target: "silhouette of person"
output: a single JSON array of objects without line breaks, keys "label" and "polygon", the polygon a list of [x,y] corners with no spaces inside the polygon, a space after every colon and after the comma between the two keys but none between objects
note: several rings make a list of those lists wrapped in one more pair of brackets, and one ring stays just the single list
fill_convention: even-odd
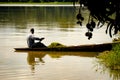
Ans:
[{"label": "silhouette of person", "polygon": [[[47,47],[42,43],[41,42],[44,38],[42,38],[34,37],[34,28],[32,28],[30,29],[31,35],[28,36],[27,40],[27,44],[29,48],[40,48]],[[39,41],[39,42],[35,42],[35,40]]]}]

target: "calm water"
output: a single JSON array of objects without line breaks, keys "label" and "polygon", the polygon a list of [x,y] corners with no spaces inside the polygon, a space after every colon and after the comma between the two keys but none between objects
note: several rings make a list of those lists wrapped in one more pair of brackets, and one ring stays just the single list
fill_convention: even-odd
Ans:
[{"label": "calm water", "polygon": [[[80,26],[76,24],[76,15],[78,11],[78,9],[75,10],[73,7],[47,7],[43,6],[45,7],[0,7],[0,79],[3,80],[119,80],[120,73],[116,71],[117,72],[113,72],[111,71],[106,69],[106,70],[102,69],[97,63],[95,58],[98,54],[99,53],[89,52],[15,52],[14,49],[16,47],[27,47],[26,40],[27,35],[29,34],[29,30],[31,27],[35,28],[35,35],[39,37],[45,37],[45,40],[42,42],[46,45],[48,45],[52,42],[59,42],[65,45],[74,45],[93,44],[97,44],[102,43],[111,42],[112,40],[109,36],[105,34],[105,30],[104,27],[100,29],[96,29],[94,32],[93,38],[89,41],[85,36],[85,32],[87,31],[84,24],[81,28]],[[84,12],[85,20],[87,20],[88,11],[86,9]]]}]

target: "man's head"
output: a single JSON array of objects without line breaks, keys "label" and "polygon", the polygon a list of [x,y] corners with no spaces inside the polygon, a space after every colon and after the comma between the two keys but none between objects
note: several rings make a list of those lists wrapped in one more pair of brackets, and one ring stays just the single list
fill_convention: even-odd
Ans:
[{"label": "man's head", "polygon": [[33,35],[34,33],[34,28],[31,28],[30,31]]}]

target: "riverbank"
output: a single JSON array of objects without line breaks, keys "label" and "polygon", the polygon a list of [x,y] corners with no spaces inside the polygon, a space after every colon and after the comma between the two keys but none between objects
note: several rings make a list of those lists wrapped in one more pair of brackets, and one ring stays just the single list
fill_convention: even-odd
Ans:
[{"label": "riverbank", "polygon": [[[48,7],[53,6],[74,6],[72,2],[64,2],[66,3],[60,2],[56,2],[42,3],[22,3],[14,2],[16,3],[10,2],[8,3],[0,3],[0,6],[11,6],[15,7],[20,6],[27,7],[25,6],[30,7],[32,7],[37,6],[35,7],[40,6],[50,6]],[[74,5],[77,6],[79,6],[79,4]]]},{"label": "riverbank", "polygon": [[119,59],[120,55],[120,43],[116,43],[118,44],[111,45],[113,46],[112,50],[108,51],[105,51],[99,54],[98,58],[100,59],[100,63],[104,64],[107,68],[109,68],[113,70],[120,70],[120,57]]}]

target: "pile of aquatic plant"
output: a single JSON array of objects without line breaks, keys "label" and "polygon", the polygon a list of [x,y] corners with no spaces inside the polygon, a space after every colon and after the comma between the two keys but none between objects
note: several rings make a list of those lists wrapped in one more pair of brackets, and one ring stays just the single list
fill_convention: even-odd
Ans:
[{"label": "pile of aquatic plant", "polygon": [[49,48],[55,48],[58,47],[56,48],[60,47],[58,48],[62,47],[66,47],[66,46],[60,43],[56,42],[52,42],[48,47]]},{"label": "pile of aquatic plant", "polygon": [[110,51],[104,51],[104,52],[99,54],[98,58],[99,58],[101,63],[102,63],[107,67],[111,69],[120,69],[120,44],[118,43],[119,44],[114,44],[112,50]]},{"label": "pile of aquatic plant", "polygon": [[114,37],[113,42],[120,42],[120,37],[116,38],[115,39]]}]

